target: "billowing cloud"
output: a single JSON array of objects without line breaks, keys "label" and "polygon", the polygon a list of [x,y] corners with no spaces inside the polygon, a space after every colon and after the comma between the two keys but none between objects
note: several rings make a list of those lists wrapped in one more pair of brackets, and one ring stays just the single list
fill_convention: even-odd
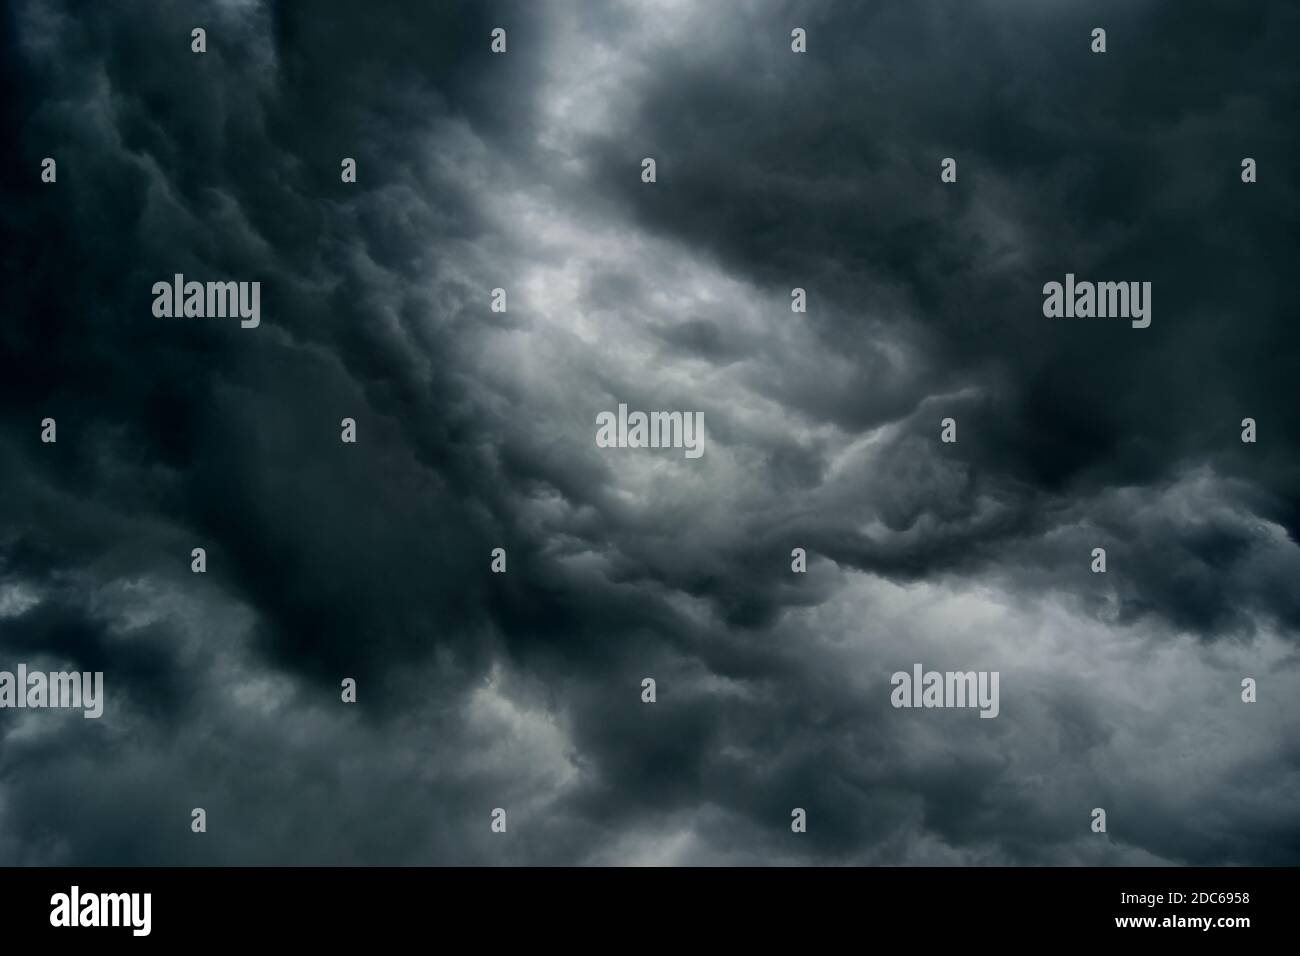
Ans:
[{"label": "billowing cloud", "polygon": [[[1297,864],[1300,467],[1291,291],[1296,11],[1282,3],[1196,14],[1155,4],[891,3],[215,4],[81,7],[26,0],[1,25],[8,152],[0,184],[8,309],[0,328],[0,664],[104,671],[108,701],[99,721],[56,710],[0,710],[0,860],[22,863]],[[1043,318],[1042,284],[1065,276],[1153,283],[1153,323]],[[1000,712],[894,709],[889,677],[914,665],[1000,673]],[[153,317],[151,286],[174,276],[261,282],[263,323]],[[595,415],[618,407],[703,412],[705,454],[597,447]],[[1092,26],[1108,28],[1108,53],[1088,52]],[[190,809],[208,810],[208,834],[190,833]],[[808,54],[790,52],[792,27],[808,29]],[[1259,182],[1240,182],[1243,156],[1258,159]],[[958,183],[940,183],[942,158],[958,160]],[[42,418],[58,420],[58,443],[40,442]],[[207,574],[190,573],[192,548],[207,549]],[[341,158],[357,159],[357,183],[340,182]],[[488,47],[495,26],[509,31],[505,56]],[[1259,441],[1240,442],[1242,418],[1257,419]],[[58,159],[57,184],[38,177],[45,156]],[[1094,806],[1108,811],[1106,834],[1088,829]],[[357,421],[358,443],[339,441],[342,418]],[[495,807],[508,810],[506,835],[488,829]],[[208,53],[189,51],[196,26],[208,30]],[[807,809],[807,833],[791,833],[792,808]],[[808,573],[791,572],[791,549],[807,550]],[[1242,703],[1242,678],[1258,681],[1258,703]],[[657,183],[641,182],[642,158],[657,159]],[[495,547],[508,551],[507,574],[488,568]],[[358,681],[356,704],[339,700],[344,677]]]}]

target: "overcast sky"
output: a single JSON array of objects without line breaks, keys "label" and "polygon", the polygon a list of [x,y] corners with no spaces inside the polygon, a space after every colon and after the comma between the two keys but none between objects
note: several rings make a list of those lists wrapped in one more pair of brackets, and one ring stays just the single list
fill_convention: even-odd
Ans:
[{"label": "overcast sky", "polygon": [[[0,17],[4,312],[0,313],[0,669],[103,670],[105,713],[0,709],[0,864],[1300,864],[1300,319],[1295,302],[1300,9],[1290,3],[1006,0],[202,3],[97,4],[10,0]],[[913,667],[1000,672],[1000,714],[892,708],[890,674]],[[261,282],[261,323],[153,316],[151,286],[174,276]],[[1070,272],[1082,279],[1152,282],[1151,321],[1044,318],[1042,286]],[[618,407],[704,412],[705,452],[596,447],[595,415]],[[357,183],[340,182],[341,158],[357,159]],[[192,548],[207,549],[207,574],[190,572]],[[942,158],[958,160],[958,182],[940,182]],[[1242,157],[1258,161],[1258,183],[1241,182]],[[191,833],[192,808],[206,808],[208,833]],[[507,54],[490,52],[492,28],[507,30]],[[807,289],[808,313],[790,311],[793,287]],[[1092,28],[1107,29],[1107,53],[1090,52]],[[57,183],[40,182],[42,158],[57,159]],[[207,29],[207,53],[191,53],[192,28]],[[44,417],[57,419],[57,444],[39,440]],[[340,442],[342,418],[356,419],[358,442]],[[1242,703],[1242,678],[1258,680],[1258,702]],[[807,29],[807,54],[790,51],[793,28]],[[1107,549],[1107,573],[1090,572],[1093,548]],[[641,182],[642,158],[657,159],[657,183]],[[807,574],[790,571],[794,547],[807,549]],[[792,808],[807,809],[807,833],[791,832]],[[1241,442],[1242,418],[1257,420],[1258,442]],[[507,549],[508,573],[489,571],[496,547]],[[508,810],[507,833],[490,832],[495,807]],[[339,700],[345,677],[357,680],[357,704]]]}]

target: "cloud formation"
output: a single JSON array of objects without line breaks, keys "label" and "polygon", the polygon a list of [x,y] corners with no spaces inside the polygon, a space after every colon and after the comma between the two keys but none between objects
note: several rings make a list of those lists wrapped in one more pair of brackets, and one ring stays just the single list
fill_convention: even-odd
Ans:
[{"label": "cloud formation", "polygon": [[[915,3],[348,3],[97,6],[16,2],[1,22],[5,316],[0,337],[0,662],[105,671],[103,719],[45,711],[0,711],[0,861],[27,864],[1300,864],[1299,634],[1300,418],[1293,396],[1300,346],[1293,310],[1297,70],[1290,48],[1300,17],[1287,3],[1185,9],[1163,4]],[[893,710],[888,677],[918,661],[936,669],[1000,671],[1001,714]],[[1153,324],[1043,318],[1041,287],[1065,274],[1153,282]],[[597,448],[594,416],[619,405],[704,412],[706,454]],[[152,316],[151,284],[173,276],[262,282],[262,324]],[[1259,183],[1240,182],[1241,157],[1258,159]],[[508,835],[489,831],[492,808],[508,808]],[[1087,49],[1095,25],[1109,30],[1105,56]],[[808,54],[790,53],[792,27],[808,29]],[[190,573],[191,548],[207,548],[208,574]],[[58,159],[57,185],[38,180],[43,157]],[[358,704],[339,701],[341,678],[358,680]],[[508,29],[508,54],[490,53],[493,27]],[[342,157],[357,158],[357,184],[339,182]],[[508,574],[489,572],[492,548],[508,550]],[[808,809],[808,833],[790,832],[791,808]],[[208,53],[190,53],[190,29],[207,29]],[[189,832],[195,806],[208,809],[209,833]],[[341,418],[356,419],[358,444],[339,442]],[[1259,680],[1259,703],[1241,703],[1244,676]],[[43,417],[58,420],[57,444],[39,442]],[[1107,574],[1089,572],[1092,548],[1107,549]],[[1095,806],[1108,809],[1108,833],[1088,830]],[[1259,442],[1239,441],[1244,416],[1259,422]],[[642,157],[657,158],[658,182],[641,183]],[[938,441],[944,417],[959,422],[956,444]],[[791,313],[793,287],[808,290],[808,313]],[[958,159],[958,183],[938,179],[946,156]],[[790,572],[794,547],[807,549],[808,573]],[[640,702],[644,676],[657,679],[657,703]],[[508,312],[490,311],[491,289],[507,290]]]}]

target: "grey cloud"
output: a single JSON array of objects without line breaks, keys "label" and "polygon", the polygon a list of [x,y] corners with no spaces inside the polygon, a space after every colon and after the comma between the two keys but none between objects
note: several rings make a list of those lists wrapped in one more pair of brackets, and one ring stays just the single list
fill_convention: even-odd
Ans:
[{"label": "grey cloud", "polygon": [[[1294,864],[1297,602],[1296,335],[1287,321],[1296,194],[1284,170],[1295,145],[1294,11],[1279,3],[1200,16],[1159,4],[1049,5],[992,1],[972,4],[664,4],[221,5],[203,9],[211,53],[190,54],[188,4],[141,10],[21,3],[4,19],[0,121],[14,144],[0,188],[11,311],[0,327],[0,611],[0,663],[43,654],[106,672],[110,709],[101,723],[32,712],[0,722],[0,858],[21,863]],[[1153,327],[1043,320],[1040,285],[1067,272],[1155,282]],[[263,281],[263,327],[151,317],[148,287],[173,273]],[[1002,672],[1002,715],[893,710],[888,675],[913,664]],[[597,449],[593,417],[618,403],[704,412],[705,456]],[[1105,59],[1086,52],[1094,17],[1111,31]],[[60,157],[56,188],[33,176],[43,155]],[[188,833],[190,807],[210,810],[206,839]],[[807,57],[788,53],[794,23],[810,29]],[[1238,181],[1241,155],[1260,158],[1260,183]],[[1086,831],[1095,805],[1112,811],[1107,836]],[[959,186],[939,183],[939,159],[959,158]],[[491,56],[488,31],[507,26],[511,52]],[[487,829],[494,806],[510,810],[508,838]],[[43,416],[59,418],[57,446],[36,440]],[[209,574],[189,573],[189,549],[208,547]],[[1259,704],[1239,702],[1243,675],[1261,680]],[[338,182],[340,157],[358,158],[358,184]],[[339,703],[341,677],[359,679],[358,705]],[[1244,415],[1260,420],[1259,444],[1237,440]],[[1087,571],[1092,546],[1108,548],[1108,574]],[[809,809],[808,834],[789,832],[791,807]],[[937,441],[944,416],[959,420],[957,445]],[[791,287],[809,289],[809,313],[790,312]],[[659,183],[639,182],[644,155],[659,159]],[[339,442],[340,418],[356,418],[360,443]],[[639,702],[641,677],[659,680],[659,702]],[[808,575],[790,573],[791,548],[808,549]],[[509,313],[487,310],[493,287],[508,289]],[[488,571],[496,546],[509,550],[508,575]]]}]

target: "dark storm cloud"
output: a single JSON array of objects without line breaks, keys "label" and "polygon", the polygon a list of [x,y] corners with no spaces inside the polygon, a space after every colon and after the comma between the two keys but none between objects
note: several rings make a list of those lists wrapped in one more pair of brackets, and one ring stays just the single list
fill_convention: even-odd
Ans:
[{"label": "dark storm cloud", "polygon": [[[1295,147],[1294,13],[1281,4],[1189,14],[1170,5],[1003,3],[915,4],[228,4],[86,9],[19,3],[5,17],[5,281],[14,309],[1,325],[0,644],[6,660],[40,656],[105,672],[111,710],[102,721],[12,722],[0,761],[0,853],[20,863],[848,862],[853,863],[1295,862],[1297,761],[1285,732],[1294,719],[1298,490],[1289,260],[1297,194],[1283,173]],[[705,411],[707,449],[701,462],[595,449],[593,415],[619,403]],[[1003,672],[1002,716],[892,710],[888,676],[914,663]],[[1042,319],[1040,288],[1065,274],[1154,282],[1154,325]],[[264,325],[152,318],[150,286],[173,275],[262,281]],[[1243,674],[1272,683],[1256,710],[1235,702]],[[1112,809],[1111,835],[1089,840],[1088,811]],[[510,808],[509,839],[488,832],[494,806]],[[1110,30],[1110,54],[1087,53],[1091,26]],[[341,677],[359,679],[358,707],[337,703]],[[46,154],[60,159],[57,187],[33,174]],[[791,26],[809,28],[809,55],[789,54]],[[1258,446],[1236,440],[1244,415],[1261,421]],[[43,416],[59,419],[58,445],[35,441]],[[188,833],[191,807],[209,809],[210,834]],[[958,418],[959,444],[938,444],[939,419]],[[1238,182],[1242,155],[1260,160],[1260,183]],[[960,185],[939,183],[941,157],[958,158]],[[208,548],[209,575],[189,574],[190,548]],[[1092,547],[1109,549],[1108,575],[1087,573]],[[510,53],[491,56],[487,34],[508,27]],[[793,546],[809,550],[807,578],[789,573]],[[358,184],[338,182],[341,157],[358,158]],[[809,314],[790,313],[791,287],[809,289]],[[509,574],[488,573],[495,546],[509,549]],[[358,420],[359,445],[338,441],[343,416]],[[789,833],[793,806],[809,810],[809,833]],[[189,53],[189,29],[202,25],[210,53]],[[638,181],[645,155],[659,159],[659,183]],[[508,314],[486,310],[496,286],[509,290]],[[645,675],[659,681],[655,706],[637,698]],[[1273,783],[1242,793],[1240,772]]]},{"label": "dark storm cloud", "polygon": [[[415,108],[443,117],[482,113],[460,91],[476,68],[469,36],[487,33],[487,21],[472,8],[424,22],[374,8],[354,23],[343,9],[320,43],[308,39],[321,21],[293,8],[217,7],[210,12],[211,55],[196,58],[187,47],[194,15],[184,6],[73,19],[33,4],[18,12],[19,25],[40,36],[53,30],[60,57],[35,55],[28,84],[42,91],[25,143],[34,162],[45,151],[62,158],[59,189],[72,198],[47,210],[37,266],[19,279],[26,291],[27,320],[10,324],[5,381],[28,414],[60,418],[70,453],[48,484],[70,483],[88,498],[117,483],[105,506],[158,509],[214,549],[214,574],[255,599],[272,629],[274,651],[333,675],[364,616],[388,608],[367,626],[380,652],[414,644],[411,617],[456,618],[457,586],[429,590],[426,580],[459,576],[445,556],[474,523],[453,504],[468,480],[472,424],[460,420],[440,369],[418,382],[409,366],[411,311],[424,311],[404,260],[425,234],[474,230],[462,198],[416,167],[424,140],[405,141],[399,133]],[[229,323],[162,328],[148,315],[149,287],[176,272],[200,278],[260,277],[274,332],[254,342]],[[350,413],[388,456],[434,455],[443,483],[394,475],[393,460],[339,456],[336,423]],[[383,218],[341,198],[337,157],[355,153]],[[438,195],[438,229],[425,209],[403,209],[403,191],[424,187]],[[442,333],[424,328],[420,349],[449,364]],[[402,517],[376,521],[374,501],[402,499]],[[400,432],[409,418],[419,447],[406,448]],[[358,255],[379,264],[367,274],[351,264]],[[340,469],[323,478],[310,473],[334,460]],[[343,545],[318,548],[310,539],[324,535]],[[527,72],[527,50],[506,69]],[[377,553],[386,560],[355,562],[349,556]],[[86,436],[105,450],[102,458],[87,450]],[[70,262],[80,270],[76,284],[64,277]],[[377,143],[374,159],[352,147]],[[411,414],[421,404],[447,415]],[[284,77],[268,72],[272,56]]]},{"label": "dark storm cloud", "polygon": [[[1297,24],[1294,12],[1275,5],[1240,12],[1224,4],[1200,21],[1171,5],[1112,4],[1085,11],[1020,4],[941,5],[925,16],[896,3],[765,10],[743,18],[725,4],[692,12],[690,31],[711,41],[671,47],[624,122],[593,140],[602,180],[647,225],[701,247],[772,289],[810,288],[812,324],[825,351],[854,356],[865,371],[881,336],[918,335],[933,368],[892,388],[888,403],[872,392],[875,374],[837,390],[834,406],[812,405],[802,388],[769,387],[785,403],[853,431],[905,416],[896,403],[971,388],[968,397],[928,403],[908,423],[927,447],[942,416],[952,414],[964,428],[960,460],[973,466],[948,496],[920,473],[921,484],[884,480],[872,490],[892,529],[927,512],[941,519],[935,534],[919,535],[895,560],[914,574],[980,549],[965,530],[982,494],[1000,499],[1012,512],[979,532],[1000,539],[1039,524],[1040,494],[1094,493],[1108,482],[1157,482],[1204,461],[1259,486],[1261,514],[1296,535],[1297,469],[1287,450],[1243,454],[1237,438],[1243,416],[1266,420],[1284,450],[1300,438],[1292,381],[1300,350],[1293,324],[1273,320],[1292,311],[1289,258],[1296,194],[1286,175],[1275,177],[1265,193],[1243,193],[1237,167],[1243,154],[1277,165],[1294,151],[1297,93],[1274,65]],[[1041,322],[1041,284],[1071,271],[1096,278],[1150,278],[1155,285],[1155,324],[1140,333],[1114,321]],[[621,173],[643,154],[658,156],[662,188],[649,189]],[[882,467],[917,470],[915,438],[901,435]],[[814,57],[785,56],[790,23],[807,25]],[[1097,23],[1109,28],[1113,52],[1100,58],[1082,40]],[[948,189],[937,181],[940,158],[958,157],[962,189]],[[880,548],[863,541],[846,559],[881,571]],[[1180,598],[1171,594],[1160,609],[1176,617]],[[1234,596],[1224,593],[1216,613],[1229,612]]]},{"label": "dark storm cloud", "polygon": [[[1288,441],[1298,434],[1288,372],[1300,349],[1290,323],[1277,327],[1267,318],[1290,309],[1289,254],[1295,193],[1284,174],[1258,193],[1243,194],[1236,171],[1241,155],[1284,165],[1294,146],[1294,84],[1273,65],[1296,25],[1294,11],[1275,4],[1239,11],[1223,3],[1201,21],[1170,4],[1105,4],[1085,10],[1024,4],[942,4],[920,17],[908,3],[824,6],[818,16],[795,8],[738,19],[724,3],[692,17],[692,28],[723,47],[679,45],[643,91],[634,114],[591,146],[609,160],[594,165],[631,210],[655,227],[704,246],[774,289],[803,284],[813,290],[813,320],[829,349],[854,352],[872,347],[861,325],[869,316],[888,322],[892,302],[934,334],[926,342],[946,359],[932,387],[951,387],[973,373],[1005,387],[974,409],[988,463],[1057,488],[1083,478],[1147,479],[1176,464],[1178,455],[1221,457],[1243,408],[1257,408]],[[1156,323],[1146,336],[1103,322],[1028,326],[1023,317],[1039,314],[1042,283],[1070,270],[1083,276],[1152,278],[1156,286]],[[648,190],[618,171],[643,153],[658,155],[664,189]],[[790,22],[807,22],[815,57],[783,56]],[[838,419],[861,428],[877,406],[845,394]],[[1102,22],[1111,30],[1112,53],[1098,57],[1078,38]],[[938,181],[939,159],[957,156],[963,189],[945,189]],[[1294,497],[1295,468],[1263,473]],[[1196,427],[1169,427],[1173,409]]]}]

